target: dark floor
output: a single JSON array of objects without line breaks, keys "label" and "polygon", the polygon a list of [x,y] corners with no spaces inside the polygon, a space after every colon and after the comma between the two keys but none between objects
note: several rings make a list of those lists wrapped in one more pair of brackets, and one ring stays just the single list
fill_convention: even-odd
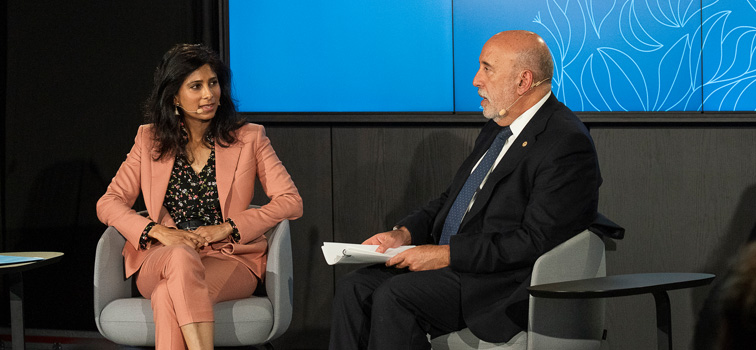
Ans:
[{"label": "dark floor", "polygon": [[[25,329],[26,350],[39,350],[43,349],[48,350],[152,350],[155,348],[149,347],[134,347],[117,345],[104,338],[98,332],[58,330],[32,329]],[[0,350],[9,350],[12,348],[11,343],[10,328],[0,328]],[[221,347],[216,347],[215,350],[260,350],[264,347],[235,347],[231,348]]]}]

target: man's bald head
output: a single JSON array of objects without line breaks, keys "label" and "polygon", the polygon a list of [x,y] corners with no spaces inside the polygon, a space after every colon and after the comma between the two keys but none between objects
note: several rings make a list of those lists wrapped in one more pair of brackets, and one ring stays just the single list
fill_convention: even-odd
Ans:
[{"label": "man's bald head", "polygon": [[508,125],[526,110],[535,104],[551,90],[551,79],[553,72],[553,65],[550,52],[544,41],[536,34],[528,31],[516,30],[498,33],[489,39],[484,46],[479,59],[480,67],[473,81],[473,85],[478,87],[478,93],[482,98],[483,115],[503,125]]},{"label": "man's bald head", "polygon": [[490,44],[498,46],[509,52],[514,53],[515,57],[514,62],[516,71],[528,70],[532,71],[536,82],[545,79],[550,79],[553,74],[553,62],[551,54],[548,47],[543,39],[538,35],[532,32],[523,30],[512,30],[498,33],[488,40],[486,45]]}]

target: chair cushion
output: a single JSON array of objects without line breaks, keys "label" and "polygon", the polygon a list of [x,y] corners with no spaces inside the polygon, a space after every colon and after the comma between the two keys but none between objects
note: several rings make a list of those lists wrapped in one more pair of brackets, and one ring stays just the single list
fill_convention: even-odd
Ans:
[{"label": "chair cushion", "polygon": [[[273,326],[273,312],[271,302],[266,298],[253,296],[249,298],[222,302],[214,305],[215,329],[215,346],[238,346],[248,344],[261,344],[265,342]],[[128,298],[115,300],[106,305],[100,316],[101,333],[108,339],[119,344],[135,346],[154,346],[154,337],[155,331],[150,301],[143,298]]]},{"label": "chair cushion", "polygon": [[517,334],[509,341],[505,343],[489,343],[478,339],[467,327],[465,329],[440,336],[432,339],[431,344],[433,350],[466,350],[491,349],[514,350],[525,350],[527,346],[527,332],[521,332]]}]

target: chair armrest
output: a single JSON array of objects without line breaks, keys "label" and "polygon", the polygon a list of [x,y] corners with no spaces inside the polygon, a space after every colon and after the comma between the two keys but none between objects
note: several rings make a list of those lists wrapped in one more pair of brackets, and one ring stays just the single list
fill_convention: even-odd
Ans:
[{"label": "chair armrest", "polygon": [[293,268],[289,221],[285,219],[266,233],[268,240],[268,256],[265,281],[265,286],[268,297],[272,303],[274,316],[274,321],[272,329],[267,341],[278,337],[288,329],[292,318],[293,306]]},{"label": "chair armrest", "polygon": [[113,227],[108,227],[101,237],[97,245],[94,266],[94,311],[96,324],[100,329],[99,318],[101,313],[105,306],[114,300],[122,298],[127,298],[131,297],[132,286],[131,285],[131,278],[125,280],[124,258],[123,260],[122,252],[126,239]]}]

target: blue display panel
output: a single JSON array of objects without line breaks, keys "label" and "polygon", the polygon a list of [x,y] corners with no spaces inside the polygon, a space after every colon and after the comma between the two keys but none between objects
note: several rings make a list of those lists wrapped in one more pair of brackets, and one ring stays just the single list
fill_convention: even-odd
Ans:
[{"label": "blue display panel", "polygon": [[756,111],[756,0],[727,1],[723,0],[516,0],[501,1],[485,0],[446,1],[384,0],[310,2],[303,0],[282,2],[229,0],[230,55],[236,94],[243,112],[461,112],[480,111],[480,98],[471,82],[478,67],[478,56],[485,41],[496,32],[512,29],[532,30],[542,36],[551,49],[555,64],[553,92],[574,111]]},{"label": "blue display panel", "polygon": [[395,0],[331,0],[327,1],[229,0],[229,49],[235,96],[239,102],[239,110],[245,112],[396,112],[419,111],[450,112],[454,111],[451,0],[419,1]]},{"label": "blue display panel", "polygon": [[[456,1],[454,5],[456,76],[457,84],[471,82],[474,67],[477,63],[477,56],[470,53],[476,45],[480,51],[481,42],[495,32],[512,29],[526,29],[540,34],[551,49],[555,65],[552,89],[559,99],[575,111],[696,111],[701,109],[702,98],[700,88],[693,83],[697,76],[700,80],[700,68],[696,70],[694,59],[701,55],[701,45],[696,40],[701,25],[699,0],[676,1],[670,0],[647,1],[587,0],[515,0],[504,3],[484,0]],[[457,85],[457,111],[479,110],[479,99],[475,89]]]},{"label": "blue display panel", "polygon": [[[702,61],[703,72],[701,81],[695,82],[702,85],[704,98],[703,107],[704,111],[756,111],[756,0],[726,1],[703,0],[703,52]],[[696,39],[702,39],[700,34]]]}]

